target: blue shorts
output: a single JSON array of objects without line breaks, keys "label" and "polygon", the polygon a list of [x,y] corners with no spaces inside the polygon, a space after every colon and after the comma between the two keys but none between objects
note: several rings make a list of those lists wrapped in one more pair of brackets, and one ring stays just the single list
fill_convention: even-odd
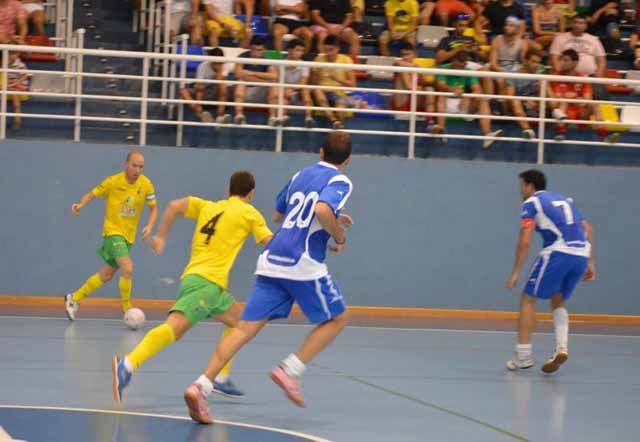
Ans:
[{"label": "blue shorts", "polygon": [[524,289],[525,293],[531,296],[542,299],[548,299],[556,293],[561,293],[565,300],[569,299],[575,288],[583,276],[587,268],[589,258],[557,252],[553,252],[550,254],[541,254],[535,262]]},{"label": "blue shorts", "polygon": [[286,279],[257,276],[253,291],[248,300],[242,315],[242,320],[255,321],[266,319],[271,320],[288,317],[294,302],[297,302],[303,312],[311,323],[322,323],[342,314],[346,308],[341,291],[329,276],[309,281],[297,281]]}]

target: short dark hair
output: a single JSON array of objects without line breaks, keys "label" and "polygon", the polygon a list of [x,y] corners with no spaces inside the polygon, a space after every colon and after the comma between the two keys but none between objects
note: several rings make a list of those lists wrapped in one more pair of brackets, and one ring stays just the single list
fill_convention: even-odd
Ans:
[{"label": "short dark hair", "polygon": [[537,49],[528,49],[525,53],[524,58],[528,61],[531,57],[536,56],[542,59],[544,54],[539,50]]},{"label": "short dark hair", "polygon": [[253,35],[250,41],[250,45],[263,46],[265,45],[266,41],[264,37],[260,35]]},{"label": "short dark hair", "polygon": [[288,50],[291,50],[295,48],[300,46],[305,47],[305,46],[304,42],[300,39],[298,38],[296,38],[288,42],[287,47]]},{"label": "short dark hair", "polygon": [[588,21],[588,16],[586,14],[582,13],[580,14],[578,14],[573,17],[573,20],[577,19],[581,19],[587,21]]},{"label": "short dark hair", "polygon": [[255,180],[253,174],[247,171],[243,170],[241,171],[237,171],[232,175],[230,179],[229,190],[229,196],[235,196],[246,197],[255,187]]},{"label": "short dark hair", "polygon": [[335,46],[340,46],[340,41],[337,35],[330,35],[326,37],[324,41],[324,45]]},{"label": "short dark hair", "polygon": [[347,132],[341,131],[333,131],[328,133],[322,147],[324,154],[324,161],[336,165],[341,165],[350,157],[352,149],[351,137]]},{"label": "short dark hair", "polygon": [[570,58],[571,58],[571,60],[575,62],[579,61],[579,54],[573,49],[565,49],[561,54],[561,56],[566,56]]},{"label": "short dark hair", "polygon": [[532,184],[537,191],[544,190],[546,189],[546,178],[543,172],[535,169],[531,169],[523,172],[519,174],[519,178],[523,180],[527,184]]},{"label": "short dark hair", "polygon": [[399,48],[401,51],[404,50],[416,51],[416,49],[414,45],[410,42],[406,41],[402,41]]},{"label": "short dark hair", "polygon": [[212,48],[207,51],[207,55],[210,56],[223,57],[224,55],[224,53],[222,49],[218,47],[214,47],[216,48]]}]

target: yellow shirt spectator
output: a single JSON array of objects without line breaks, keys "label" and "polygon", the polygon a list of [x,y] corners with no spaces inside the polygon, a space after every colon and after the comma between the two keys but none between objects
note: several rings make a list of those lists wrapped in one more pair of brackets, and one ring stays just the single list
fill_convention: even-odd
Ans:
[{"label": "yellow shirt spectator", "polygon": [[388,17],[392,25],[391,32],[403,32],[409,29],[413,20],[419,16],[419,5],[417,0],[387,0],[385,3],[385,16]]}]

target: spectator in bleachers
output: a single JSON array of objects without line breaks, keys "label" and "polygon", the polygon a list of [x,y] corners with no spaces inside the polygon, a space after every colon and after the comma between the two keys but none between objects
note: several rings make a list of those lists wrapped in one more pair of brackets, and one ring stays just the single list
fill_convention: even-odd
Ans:
[{"label": "spectator in bleachers", "polygon": [[[407,73],[394,73],[393,81],[394,89],[406,91],[412,89],[413,76],[418,75],[417,82],[417,91],[434,91],[433,80],[429,83],[429,76]],[[394,63],[394,66],[409,67],[419,67],[416,61],[417,57],[415,46],[410,43],[406,42],[401,45],[401,58]],[[411,111],[411,95],[404,93],[396,93],[392,95],[392,109],[402,111]],[[435,96],[431,95],[416,95],[416,109],[419,111],[423,109],[427,112],[435,112]],[[434,123],[434,116],[426,116],[425,121],[428,131],[432,130]]]},{"label": "spectator in bleachers", "polygon": [[[490,64],[491,70],[498,72],[516,72],[520,69],[524,55],[530,46],[529,40],[523,38],[519,32],[521,28],[521,20],[510,15],[505,21],[503,34],[495,36],[491,44]],[[498,92],[503,96],[505,92],[505,79],[499,77],[496,81]]]},{"label": "spectator in bleachers", "polygon": [[[490,113],[489,102],[485,99],[465,97],[465,93],[481,94],[482,90],[479,84],[478,78],[471,76],[454,75],[437,75],[436,80],[436,91],[453,93],[454,97],[437,96],[437,113],[470,114],[478,114],[484,116],[479,121],[482,134],[489,137],[498,137],[502,134],[502,130],[491,131],[491,121],[488,117]],[[449,63],[442,65],[442,69],[467,70],[468,53],[460,50]],[[437,116],[437,123],[432,130],[433,134],[441,135],[445,133],[446,116]],[[492,139],[483,140],[483,149],[489,149],[496,141]],[[445,137],[440,140],[446,142]]]},{"label": "spectator in bleachers", "polygon": [[[224,80],[223,62],[208,62],[206,61],[199,64],[197,70],[193,89],[182,88],[180,92],[181,97],[186,100],[209,101],[226,101],[227,93],[226,85],[199,82],[198,80]],[[213,122],[214,120],[210,112],[204,110],[202,105],[198,103],[189,103],[188,107],[192,109],[198,118],[207,123]],[[225,105],[217,105],[217,116],[215,121],[220,124],[227,124],[231,122],[231,115],[225,113]],[[219,47],[208,50],[207,55],[211,56],[220,57],[224,56],[223,52]]]},{"label": "spectator in bleachers", "polygon": [[[240,125],[246,123],[246,118],[243,111],[243,103],[267,103],[273,106],[277,105],[277,88],[269,85],[277,82],[278,78],[276,69],[272,66],[257,64],[251,64],[249,59],[264,59],[265,41],[263,37],[255,35],[251,38],[249,50],[242,53],[237,57],[247,59],[247,63],[239,63],[235,65],[235,76],[237,80],[247,82],[254,82],[265,83],[265,86],[238,84],[235,88],[235,112],[234,123]],[[275,126],[279,123],[276,117],[276,108],[271,106],[268,110],[268,125]]]},{"label": "spectator in bleachers", "polygon": [[418,21],[419,25],[433,25],[432,20],[433,14],[435,10],[435,0],[418,0],[420,8],[420,15]]},{"label": "spectator in bleachers", "polygon": [[351,28],[359,35],[364,31],[363,26],[364,22],[365,8],[365,4],[364,0],[351,0],[352,12],[352,18]]},{"label": "spectator in bleachers", "polygon": [[546,49],[557,35],[565,32],[565,17],[563,13],[560,9],[554,7],[553,0],[542,0],[540,4],[534,7],[532,13],[532,17],[533,33],[536,41],[541,47]]},{"label": "spectator in bleachers", "polygon": [[607,27],[611,24],[617,25],[620,21],[623,15],[619,1],[603,0],[591,0],[587,14],[590,18],[589,23],[595,34],[601,37],[605,36],[607,32]]},{"label": "spectator in bleachers", "polygon": [[[253,16],[254,0],[193,0],[192,9],[193,12],[198,11],[200,7],[200,2],[204,6],[206,19],[200,26],[196,26],[195,35],[195,40],[202,40],[202,28],[204,28],[204,34],[208,35],[209,45],[213,47],[218,47],[220,37],[231,38],[235,41],[239,41],[240,47],[247,48],[252,35],[251,26],[251,21]],[[245,16],[245,23],[234,17],[234,13],[238,14],[243,13]]]},{"label": "spectator in bleachers", "polygon": [[[592,104],[564,102],[551,102],[550,107],[553,111],[553,117],[560,121],[556,126],[556,140],[564,140],[567,128],[567,125],[561,121],[567,118],[573,120],[588,120],[593,116],[596,121],[604,121],[598,104]],[[548,90],[549,97],[554,98],[589,100],[593,99],[591,83],[551,81],[549,85]],[[577,70],[579,59],[579,54],[573,49],[567,49],[562,52],[558,62],[559,70],[554,72],[555,75],[578,76],[585,76]],[[599,125],[595,131],[602,140],[611,143],[615,143],[619,137],[619,133],[615,133],[609,134],[605,126]]]},{"label": "spectator in bleachers", "polygon": [[[303,105],[307,107],[313,106],[310,89],[306,88],[296,87],[293,85],[308,85],[310,77],[310,68],[299,66],[287,66],[285,69],[285,83],[290,86],[285,87],[284,94],[284,105]],[[287,46],[287,59],[291,61],[301,61],[305,53],[305,44],[299,39],[294,39],[289,42]],[[304,123],[305,127],[310,128],[315,125],[311,109],[305,109],[305,119]],[[289,121],[288,109],[284,109],[283,115],[282,126],[287,125]]]},{"label": "spectator in bleachers", "polygon": [[22,0],[23,7],[27,13],[27,21],[31,23],[37,35],[45,36],[46,34],[45,27],[44,27],[46,19],[43,2],[42,0]]},{"label": "spectator in bleachers", "polygon": [[633,55],[633,61],[634,59],[633,65],[636,70],[640,69],[640,27],[639,25],[631,35],[629,42],[629,48]]},{"label": "spectator in bleachers", "polygon": [[503,33],[505,22],[508,17],[517,17],[520,21],[518,32],[521,36],[526,32],[525,13],[523,6],[519,3],[513,0],[494,0],[487,5],[484,11],[484,15],[489,23],[490,34],[493,36]]},{"label": "spectator in bleachers", "polygon": [[396,41],[407,42],[416,45],[416,31],[419,14],[419,6],[416,0],[387,0],[385,3],[385,14],[388,28],[379,35],[379,45],[380,53],[384,56],[390,56],[389,43]]},{"label": "spectator in bleachers", "polygon": [[[25,72],[11,72],[7,74],[7,87],[8,91],[25,92],[29,90],[28,74]],[[21,105],[22,95],[11,95],[6,98],[11,100],[13,107],[13,113],[18,114],[14,118],[12,126],[15,130],[20,129],[21,125]],[[8,69],[24,71],[27,69],[26,64],[21,60],[19,52],[13,51],[9,51]]]},{"label": "spectator in bleachers", "polygon": [[301,39],[305,46],[305,53],[310,50],[313,37],[313,33],[309,27],[308,14],[308,9],[304,0],[276,0],[273,10],[276,17],[272,27],[272,31],[274,42],[274,48],[279,51],[283,51],[283,36],[287,34],[292,34]]},{"label": "spectator in bleachers", "polygon": [[460,15],[467,15],[472,22],[475,20],[475,13],[471,6],[467,2],[459,0],[436,0],[434,11],[438,18],[441,26],[449,26],[449,20]]},{"label": "spectator in bleachers", "polygon": [[345,42],[349,45],[349,56],[356,62],[359,53],[360,47],[359,37],[356,33],[350,26],[353,20],[352,9],[350,0],[310,0],[311,17],[313,24],[311,28],[317,39],[317,44],[319,52],[326,53],[325,40],[328,36],[334,36]]},{"label": "spectator in bleachers", "polygon": [[[449,36],[441,39],[436,49],[436,60],[437,64],[443,64],[451,61],[456,54],[462,51],[467,52],[469,57],[466,68],[472,70],[489,70],[486,64],[488,57],[487,53],[481,50],[481,44],[486,44],[486,38],[482,32],[477,33],[474,29],[469,27],[469,17],[466,15],[458,15],[453,22],[454,29]],[[487,94],[493,94],[494,90],[493,85],[493,81],[489,78],[485,77],[480,79],[484,93]],[[473,38],[468,34],[479,35],[480,39]]]},{"label": "spectator in bleachers", "polygon": [[[353,70],[325,68],[314,68],[311,73],[312,77],[312,84],[316,84],[321,86],[346,87],[356,87],[356,78]],[[313,92],[314,99],[319,106],[324,107],[347,108],[349,104],[348,94],[344,91],[340,90],[334,90],[314,89]],[[325,53],[317,56],[315,62],[329,63],[352,64],[352,59],[345,55],[339,53],[340,47],[340,39],[335,35],[329,35],[324,42]],[[344,128],[345,112],[324,111],[325,115],[332,125],[333,129],[340,129]]]},{"label": "spectator in bleachers", "polygon": [[192,0],[173,0],[171,5],[170,22],[170,39],[174,38],[182,33],[188,33],[193,44],[203,45],[204,43],[202,36],[203,21],[197,9],[192,11]]},{"label": "spectator in bleachers", "polygon": [[[529,117],[539,117],[539,102],[535,100],[527,100],[526,97],[538,97],[540,90],[540,81],[533,79],[517,79],[511,78],[505,80],[505,95],[525,98],[523,100],[515,99],[511,100],[509,104],[514,115],[520,118]],[[539,74],[543,73],[542,60],[543,56],[542,52],[534,49],[529,49],[524,56],[524,62],[518,72],[528,74]],[[529,121],[520,119],[516,120],[522,131],[522,138],[531,139],[535,137],[535,133],[531,128]]]},{"label": "spectator in bleachers", "polygon": [[24,44],[28,29],[27,22],[27,12],[20,1],[16,0],[0,0],[0,43],[9,43],[13,42],[21,44]]}]

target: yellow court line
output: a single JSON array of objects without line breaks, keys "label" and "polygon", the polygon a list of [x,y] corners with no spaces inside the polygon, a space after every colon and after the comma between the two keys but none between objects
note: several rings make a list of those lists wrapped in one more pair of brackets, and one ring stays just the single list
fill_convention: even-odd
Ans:
[{"label": "yellow court line", "polygon": [[[380,318],[401,317],[415,319],[464,319],[487,320],[516,320],[519,312],[508,311],[462,309],[424,308],[416,307],[348,306],[350,315],[376,317]],[[579,313],[571,313],[569,318],[573,321],[623,325],[640,325],[640,315],[589,314]],[[42,307],[57,307],[61,305],[63,297],[17,295],[0,295],[0,305],[10,305],[23,306],[27,304],[36,304]],[[139,298],[135,298],[135,305],[143,309],[169,309],[173,304],[175,300]],[[84,306],[120,308],[120,298],[88,298],[83,301]],[[539,320],[552,320],[552,314],[545,312],[538,312],[535,317]],[[293,313],[299,313],[299,309],[294,305]]]}]

